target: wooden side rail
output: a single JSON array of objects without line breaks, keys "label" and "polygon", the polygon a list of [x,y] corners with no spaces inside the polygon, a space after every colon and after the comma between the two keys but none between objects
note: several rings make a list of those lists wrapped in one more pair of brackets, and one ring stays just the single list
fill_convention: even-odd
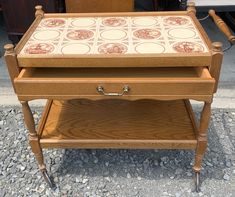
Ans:
[{"label": "wooden side rail", "polygon": [[15,91],[15,88],[14,79],[19,75],[21,68],[19,67],[16,55],[14,48],[14,45],[12,44],[7,44],[4,46],[5,52],[5,56],[4,54],[6,64],[7,66],[10,77],[12,84],[12,85]]},{"label": "wooden side rail", "polygon": [[230,30],[224,21],[217,15],[216,14],[214,10],[209,10],[209,14],[213,19],[215,23],[221,31],[227,38],[231,44],[235,44],[235,36],[233,35],[232,34]]}]

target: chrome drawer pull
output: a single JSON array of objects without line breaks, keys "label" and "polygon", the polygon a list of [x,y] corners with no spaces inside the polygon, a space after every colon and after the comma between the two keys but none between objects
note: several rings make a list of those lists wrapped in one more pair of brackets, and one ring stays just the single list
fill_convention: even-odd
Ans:
[{"label": "chrome drawer pull", "polygon": [[102,86],[98,86],[97,89],[98,92],[103,94],[105,96],[122,96],[126,93],[128,93],[130,89],[129,86],[125,85],[123,88],[123,92],[121,93],[117,93],[113,92],[111,93],[107,93],[105,92],[103,87]]}]

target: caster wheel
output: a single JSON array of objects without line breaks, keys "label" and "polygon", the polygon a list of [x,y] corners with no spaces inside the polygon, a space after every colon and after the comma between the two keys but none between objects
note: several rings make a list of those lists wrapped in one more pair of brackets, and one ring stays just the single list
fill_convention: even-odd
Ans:
[{"label": "caster wheel", "polygon": [[200,191],[200,174],[201,173],[197,172],[195,174],[195,182],[196,192],[199,193]]},{"label": "caster wheel", "polygon": [[44,179],[47,183],[50,188],[53,189],[55,188],[55,186],[51,180],[51,178],[49,176],[47,171],[45,170],[42,171],[42,172]]}]

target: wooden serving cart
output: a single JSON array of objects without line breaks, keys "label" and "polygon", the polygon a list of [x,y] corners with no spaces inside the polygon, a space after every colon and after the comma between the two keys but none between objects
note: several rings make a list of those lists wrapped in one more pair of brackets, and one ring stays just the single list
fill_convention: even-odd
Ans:
[{"label": "wooden serving cart", "polygon": [[[62,14],[45,14],[40,6],[36,7],[36,19],[22,39],[15,48],[10,44],[5,46],[5,58],[14,89],[22,106],[25,123],[29,131],[29,143],[35,156],[42,174],[51,187],[53,186],[47,172],[42,153],[42,148],[135,148],[148,149],[152,148],[167,149],[195,149],[195,162],[193,169],[196,174],[196,188],[199,192],[199,176],[203,157],[207,144],[207,130],[210,118],[213,95],[217,89],[223,55],[222,50],[222,44],[218,42],[212,43],[196,18],[194,4],[189,4],[187,11],[167,12],[116,13]],[[34,119],[28,101],[36,99],[48,99],[47,103],[38,128],[36,130]],[[199,126],[197,125],[190,103],[190,99],[204,102]],[[232,43],[234,38],[221,20],[211,10],[211,14]]]}]

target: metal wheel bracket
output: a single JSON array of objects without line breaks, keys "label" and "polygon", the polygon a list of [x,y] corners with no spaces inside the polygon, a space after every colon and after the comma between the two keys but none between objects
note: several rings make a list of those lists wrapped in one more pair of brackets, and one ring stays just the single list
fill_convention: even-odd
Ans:
[{"label": "metal wheel bracket", "polygon": [[195,172],[195,189],[198,194],[201,190],[200,189],[201,184],[200,181],[200,172]]},{"label": "metal wheel bracket", "polygon": [[50,177],[47,171],[48,170],[42,170],[42,174],[44,179],[48,185],[51,189],[55,189],[56,187],[54,183]]}]

